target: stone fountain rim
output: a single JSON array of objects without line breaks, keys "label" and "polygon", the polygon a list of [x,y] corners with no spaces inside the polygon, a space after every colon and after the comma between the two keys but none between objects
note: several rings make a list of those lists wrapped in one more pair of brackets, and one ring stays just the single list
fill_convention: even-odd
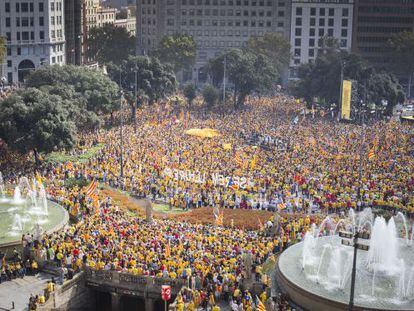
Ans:
[{"label": "stone fountain rim", "polygon": [[[300,242],[290,246],[277,257],[276,268],[275,274],[278,284],[282,291],[290,297],[296,304],[300,306],[305,310],[319,310],[317,311],[327,310],[331,311],[338,310],[349,310],[349,305],[339,300],[332,299],[310,291],[298,285],[289,279],[283,272],[279,265],[280,259],[286,252],[290,248],[299,247],[304,241]],[[370,307],[358,305],[355,301],[354,310],[379,311],[389,310],[389,309]],[[310,299],[315,302],[318,307],[312,308],[312,306],[306,306],[304,307],[301,299],[295,299],[291,296],[293,296],[301,298]],[[414,309],[395,308],[394,311],[413,311]],[[317,237],[317,239],[322,238],[327,238],[325,237]]]},{"label": "stone fountain rim", "polygon": [[[69,222],[69,215],[66,209],[61,205],[54,200],[48,198],[47,201],[51,202],[55,205],[62,209],[64,212],[64,216],[60,222],[58,223],[52,228],[44,232],[44,234],[52,234],[52,233],[61,229]],[[15,241],[10,242],[0,243],[0,248],[5,248],[22,245],[21,237]]]}]

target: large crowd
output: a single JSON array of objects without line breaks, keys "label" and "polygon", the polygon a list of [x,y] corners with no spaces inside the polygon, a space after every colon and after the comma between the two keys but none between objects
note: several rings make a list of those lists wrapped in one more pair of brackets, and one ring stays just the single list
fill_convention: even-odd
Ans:
[{"label": "large crowd", "polygon": [[[367,127],[335,122],[306,112],[302,105],[289,97],[281,95],[273,98],[250,98],[243,111],[228,110],[183,112],[183,108],[165,102],[141,109],[137,113],[138,126],[126,125],[123,129],[123,177],[120,177],[120,152],[119,127],[83,134],[75,152],[81,153],[100,143],[103,147],[88,161],[44,165],[40,173],[47,186],[51,198],[58,201],[81,221],[67,230],[47,235],[33,247],[37,257],[53,261],[74,273],[87,267],[102,270],[113,270],[140,275],[185,279],[193,284],[193,290],[206,299],[196,300],[209,306],[210,296],[217,294],[233,297],[252,268],[258,280],[268,283],[260,269],[271,256],[291,244],[301,240],[313,222],[318,222],[328,213],[340,217],[351,208],[360,209],[367,207],[383,208],[393,212],[400,211],[412,217],[414,211],[414,160],[412,151],[413,135],[409,126],[392,121],[378,122]],[[67,186],[66,181],[71,179],[91,181],[95,180],[138,196],[163,201],[169,205],[184,209],[207,207],[216,208],[281,210],[284,215],[295,214],[295,217],[282,216],[277,236],[232,228],[155,219],[151,224],[111,202],[111,198],[100,195],[98,202],[87,196],[83,187]],[[218,131],[220,136],[209,138],[190,136],[185,132],[192,128],[210,128]],[[233,298],[233,303],[248,309],[246,300]],[[214,181],[215,174],[229,177],[224,183]],[[251,256],[252,266],[246,267],[245,256]],[[290,308],[284,303],[279,303],[281,311]],[[244,178],[245,184],[233,182]],[[193,176],[204,176],[199,181]]]}]

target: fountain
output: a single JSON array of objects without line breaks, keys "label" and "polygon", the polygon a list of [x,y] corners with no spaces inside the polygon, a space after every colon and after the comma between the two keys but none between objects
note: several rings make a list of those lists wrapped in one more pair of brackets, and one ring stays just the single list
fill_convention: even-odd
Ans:
[{"label": "fountain", "polygon": [[388,222],[382,217],[374,218],[372,210],[368,209],[358,213],[351,210],[348,218],[340,220],[330,232],[324,231],[330,235],[320,236],[321,229],[314,226],[306,234],[303,242],[293,245],[280,255],[277,267],[277,280],[282,290],[288,293],[294,302],[308,310],[345,310],[349,301],[353,252],[353,248],[342,244],[336,232],[345,229],[371,232],[370,240],[360,240],[360,243],[369,245],[369,251],[358,251],[354,302],[357,310],[414,310],[414,268],[412,264],[414,257],[414,249],[407,230],[408,225],[404,215],[400,214],[391,218]]},{"label": "fountain", "polygon": [[14,188],[13,197],[6,197],[5,192],[5,186],[2,174],[0,173],[0,193],[2,197],[0,201],[0,248],[9,245],[16,245],[20,243],[20,238],[23,233],[29,232],[33,234],[41,232],[49,232],[62,227],[68,220],[68,214],[62,207],[55,203],[47,200],[47,195],[44,186],[34,181],[30,184],[29,179],[23,176]]}]

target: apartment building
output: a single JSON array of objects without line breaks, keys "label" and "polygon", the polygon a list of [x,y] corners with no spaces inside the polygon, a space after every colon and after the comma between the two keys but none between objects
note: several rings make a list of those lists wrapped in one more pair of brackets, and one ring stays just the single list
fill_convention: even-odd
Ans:
[{"label": "apartment building", "polygon": [[6,37],[7,43],[7,49],[6,62],[1,66],[3,75],[9,83],[23,82],[29,72],[43,65],[50,64],[57,64],[62,65],[66,63],[65,54],[64,11],[64,7],[63,0],[4,0],[0,2],[0,36]]}]

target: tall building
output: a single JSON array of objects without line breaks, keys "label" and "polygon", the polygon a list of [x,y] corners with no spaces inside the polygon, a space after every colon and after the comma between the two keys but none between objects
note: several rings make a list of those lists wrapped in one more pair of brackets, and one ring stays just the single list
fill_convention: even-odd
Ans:
[{"label": "tall building", "polygon": [[290,23],[290,0],[137,0],[137,52],[141,54],[156,47],[158,43],[164,35],[185,34],[193,37],[197,45],[197,57],[193,72],[193,79],[200,81],[204,80],[203,68],[209,59],[226,49],[243,47],[250,37],[263,35],[267,32],[277,32],[289,39]]},{"label": "tall building", "polygon": [[340,49],[351,50],[352,38],[353,12],[353,0],[344,0],[340,1],[334,0],[292,0],[290,41],[292,56],[290,77],[294,78],[296,75],[296,69],[300,64],[314,61],[321,43],[321,38],[327,36],[337,39],[339,44]]},{"label": "tall building", "polygon": [[63,0],[2,0],[0,3],[0,36],[6,37],[7,41],[7,48],[6,63],[2,65],[2,73],[7,79],[9,83],[23,82],[27,74],[32,70],[46,64],[65,64],[65,45],[64,22],[64,7]]},{"label": "tall building", "polygon": [[386,66],[389,62],[387,43],[390,38],[395,34],[405,31],[414,31],[414,1],[402,0],[355,0],[354,19],[353,34],[352,51],[364,57],[374,65],[380,67]]},{"label": "tall building", "polygon": [[136,12],[135,7],[122,7],[117,15],[116,20],[115,18],[114,25],[117,27],[125,28],[131,35],[135,35],[136,31]]},{"label": "tall building", "polygon": [[119,9],[130,6],[135,6],[135,0],[106,0],[102,2],[105,4],[105,5]]},{"label": "tall building", "polygon": [[84,0],[64,0],[65,16],[65,27],[66,49],[66,60],[68,64],[80,65],[84,63],[83,46],[82,48],[83,40],[83,22]]}]

